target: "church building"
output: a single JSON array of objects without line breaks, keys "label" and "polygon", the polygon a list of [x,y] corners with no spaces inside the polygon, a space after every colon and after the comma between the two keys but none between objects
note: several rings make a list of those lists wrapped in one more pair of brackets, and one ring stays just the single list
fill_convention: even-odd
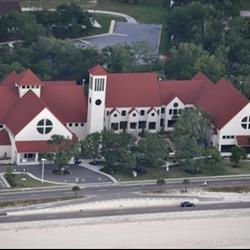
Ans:
[{"label": "church building", "polygon": [[215,84],[202,73],[198,73],[190,80],[160,80],[156,73],[108,73],[100,64],[89,69],[88,97],[84,93],[84,87],[73,81],[42,81],[29,69],[20,73],[12,72],[0,83],[0,161],[6,160],[11,163],[24,164],[34,164],[39,162],[39,153],[49,152],[48,141],[53,134],[61,135],[73,142],[85,138],[87,134],[101,131],[105,128],[119,133],[124,131],[135,135],[144,130],[154,133],[162,131],[172,131],[178,117],[184,109],[192,109],[198,107],[211,115],[212,119],[211,144],[219,150],[223,156],[229,156],[231,148],[235,145],[243,146],[250,153],[250,107],[248,99],[223,78]]}]

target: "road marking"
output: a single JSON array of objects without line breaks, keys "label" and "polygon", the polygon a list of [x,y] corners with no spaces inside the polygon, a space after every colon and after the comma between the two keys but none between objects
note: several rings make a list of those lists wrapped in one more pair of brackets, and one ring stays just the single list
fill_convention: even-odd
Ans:
[{"label": "road marking", "polygon": [[102,189],[98,191],[103,192],[110,191],[106,189]]}]

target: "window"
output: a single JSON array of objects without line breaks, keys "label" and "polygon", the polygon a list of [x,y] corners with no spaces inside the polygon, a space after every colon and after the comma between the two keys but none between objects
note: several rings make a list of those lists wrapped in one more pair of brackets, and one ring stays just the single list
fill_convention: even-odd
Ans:
[{"label": "window", "polygon": [[169,113],[171,116],[172,112],[172,109],[169,109]]},{"label": "window", "polygon": [[0,129],[3,128],[3,124],[0,124]]},{"label": "window", "polygon": [[117,114],[114,114],[114,117],[117,117]]},{"label": "window", "polygon": [[75,123],[75,127],[78,127],[78,123]]},{"label": "window", "polygon": [[84,127],[84,123],[81,123],[81,127]]},{"label": "window", "polygon": [[120,129],[127,129],[127,122],[120,122]]},{"label": "window", "polygon": [[164,114],[165,112],[165,108],[161,108],[161,113]]},{"label": "window", "polygon": [[234,139],[235,137],[231,135],[226,135],[228,136],[225,135],[221,137],[223,138],[221,139]]},{"label": "window", "polygon": [[174,103],[173,105],[175,108],[178,107],[178,103]]},{"label": "window", "polygon": [[176,115],[178,114],[178,109],[173,109],[173,114]]},{"label": "window", "polygon": [[141,116],[144,116],[145,114],[145,110],[141,110],[140,113]]},{"label": "window", "polygon": [[91,98],[89,98],[89,102],[91,105]]},{"label": "window", "polygon": [[155,116],[155,113],[152,113],[151,116]]},{"label": "window", "polygon": [[95,103],[97,106],[101,105],[102,101],[99,99],[97,99]]},{"label": "window", "polygon": [[111,123],[111,129],[117,131],[118,129],[119,124],[117,123]]},{"label": "window", "polygon": [[133,117],[137,116],[136,115],[136,113],[133,113]]},{"label": "window", "polygon": [[72,127],[72,123],[69,123],[69,127]]},{"label": "window", "polygon": [[146,127],[146,121],[139,121],[139,129],[145,129]]},{"label": "window", "polygon": [[130,122],[130,129],[136,129],[137,123],[132,122],[131,124]]},{"label": "window", "polygon": [[242,128],[246,129],[250,129],[250,116],[248,117],[244,117],[241,122],[241,124]]},{"label": "window", "polygon": [[109,116],[109,111],[107,111],[107,116]]},{"label": "window", "polygon": [[40,120],[37,125],[37,130],[39,133],[45,135],[43,134],[48,134],[50,131],[51,133],[51,131],[53,127],[53,125],[51,121],[47,119],[42,119],[44,120]]},{"label": "window", "polygon": [[156,123],[154,122],[149,122],[149,130],[155,130],[156,128]]},{"label": "window", "polygon": [[122,116],[126,116],[126,111],[124,109],[121,113]]}]

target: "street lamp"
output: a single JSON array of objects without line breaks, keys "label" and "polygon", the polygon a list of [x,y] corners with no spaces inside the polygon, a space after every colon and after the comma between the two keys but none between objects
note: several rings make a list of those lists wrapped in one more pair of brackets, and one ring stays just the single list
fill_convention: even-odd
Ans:
[{"label": "street lamp", "polygon": [[44,180],[44,162],[48,160],[44,158],[41,159],[42,163],[42,184]]}]

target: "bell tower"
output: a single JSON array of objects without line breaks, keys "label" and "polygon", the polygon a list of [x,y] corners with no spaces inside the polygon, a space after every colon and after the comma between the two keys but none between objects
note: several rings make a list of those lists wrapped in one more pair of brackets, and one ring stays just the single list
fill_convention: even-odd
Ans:
[{"label": "bell tower", "polygon": [[88,104],[87,125],[88,134],[96,132],[101,132],[104,128],[104,124],[105,102],[106,94],[107,76],[107,72],[102,66],[98,65],[96,65],[89,70],[90,75],[89,76],[89,87]]}]

